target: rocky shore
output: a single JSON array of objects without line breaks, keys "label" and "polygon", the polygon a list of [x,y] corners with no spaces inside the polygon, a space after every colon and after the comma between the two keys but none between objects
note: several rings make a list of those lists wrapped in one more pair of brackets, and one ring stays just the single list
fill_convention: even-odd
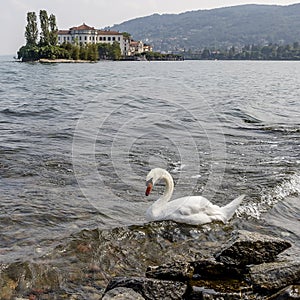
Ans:
[{"label": "rocky shore", "polygon": [[300,299],[300,259],[295,258],[288,260],[279,259],[277,255],[293,245],[284,240],[257,233],[239,230],[233,233],[231,238],[212,258],[193,261],[180,261],[158,266],[148,266],[144,277],[118,277],[112,278],[107,286],[102,299],[106,300],[119,299],[145,299],[149,300],[162,299],[218,299],[222,300],[249,299],[267,299],[271,300],[292,299]]},{"label": "rocky shore", "polygon": [[21,261],[10,264],[0,264],[0,300],[42,300],[65,299],[79,300],[156,299],[216,299],[220,300],[245,299],[279,300],[286,299],[300,299],[300,263],[298,247],[285,240],[265,234],[243,230],[234,230],[230,227],[214,225],[198,228],[187,226],[179,226],[175,223],[167,221],[163,222],[154,222],[141,226],[120,227],[109,230],[84,230],[72,236],[65,243],[61,243],[54,250],[34,261]]}]

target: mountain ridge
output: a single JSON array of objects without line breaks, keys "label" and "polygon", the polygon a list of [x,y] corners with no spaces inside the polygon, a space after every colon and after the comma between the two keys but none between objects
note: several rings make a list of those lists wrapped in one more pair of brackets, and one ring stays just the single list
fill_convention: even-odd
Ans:
[{"label": "mountain ridge", "polygon": [[169,51],[198,50],[207,47],[224,48],[232,46],[243,46],[249,44],[254,44],[259,45],[273,43],[286,44],[300,41],[300,3],[285,6],[279,5],[249,4],[210,9],[189,11],[176,14],[153,14],[148,16],[135,18],[110,27],[111,30],[115,30],[129,32],[136,39],[152,44],[157,51]]}]

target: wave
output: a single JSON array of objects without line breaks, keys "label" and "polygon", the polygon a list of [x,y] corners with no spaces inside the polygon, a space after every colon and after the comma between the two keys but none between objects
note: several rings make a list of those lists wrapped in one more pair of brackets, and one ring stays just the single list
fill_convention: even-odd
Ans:
[{"label": "wave", "polygon": [[266,125],[261,128],[262,130],[267,131],[283,133],[299,133],[300,131],[300,124],[299,127],[293,126],[283,126],[277,125],[268,126]]},{"label": "wave", "polygon": [[284,201],[284,199],[290,196],[294,195],[299,196],[300,194],[300,174],[295,173],[285,180],[283,181],[268,192],[262,194],[259,202],[254,202],[243,205],[238,208],[237,213],[238,217],[246,216],[254,218],[259,219],[263,213],[265,213],[279,202]]},{"label": "wave", "polygon": [[0,114],[11,116],[22,117],[33,116],[37,116],[51,114],[59,112],[59,110],[53,107],[49,108],[46,108],[38,111],[36,110],[15,110],[10,108],[6,108],[0,111]]}]

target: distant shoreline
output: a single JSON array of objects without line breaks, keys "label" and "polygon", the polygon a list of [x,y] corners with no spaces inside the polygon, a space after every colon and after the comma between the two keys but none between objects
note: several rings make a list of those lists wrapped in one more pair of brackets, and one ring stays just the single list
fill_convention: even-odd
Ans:
[{"label": "distant shoreline", "polygon": [[80,60],[64,59],[40,59],[38,60],[37,61],[37,62],[44,63],[94,63],[94,61],[86,60]]}]

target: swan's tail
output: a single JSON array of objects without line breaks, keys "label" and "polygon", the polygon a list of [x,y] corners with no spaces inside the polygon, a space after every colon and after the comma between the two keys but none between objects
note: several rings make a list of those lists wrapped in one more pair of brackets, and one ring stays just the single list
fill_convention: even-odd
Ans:
[{"label": "swan's tail", "polygon": [[221,208],[222,211],[225,218],[225,222],[226,222],[232,218],[236,210],[240,204],[243,200],[245,196],[246,195],[242,195],[236,198],[228,204],[226,206],[222,207]]}]

